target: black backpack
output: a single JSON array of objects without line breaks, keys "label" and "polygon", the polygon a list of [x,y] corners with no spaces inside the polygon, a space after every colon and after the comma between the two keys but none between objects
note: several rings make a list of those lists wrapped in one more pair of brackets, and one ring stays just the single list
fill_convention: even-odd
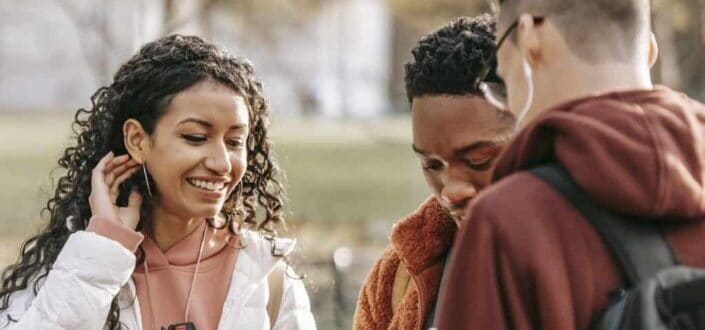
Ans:
[{"label": "black backpack", "polygon": [[621,288],[616,288],[609,304],[602,315],[593,321],[592,330],[686,330],[705,329],[705,270],[679,264],[670,247],[657,224],[641,221],[628,221],[608,212],[597,206],[587,197],[575,183],[567,171],[560,164],[551,164],[533,168],[530,172],[548,183],[574,206],[597,230],[626,276],[626,283]]}]

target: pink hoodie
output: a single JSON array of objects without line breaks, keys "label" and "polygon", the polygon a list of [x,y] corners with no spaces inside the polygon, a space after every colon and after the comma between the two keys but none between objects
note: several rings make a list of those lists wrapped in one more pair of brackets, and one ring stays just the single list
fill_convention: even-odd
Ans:
[{"label": "pink hoodie", "polygon": [[[204,222],[192,233],[163,252],[148,235],[130,230],[109,219],[92,218],[86,231],[92,231],[117,241],[134,253],[141,242],[145,253],[149,271],[149,294],[147,289],[145,272],[143,262],[137,265],[133,274],[140,308],[143,329],[152,329],[154,324],[158,328],[172,324],[184,322],[184,312],[200,246]],[[190,303],[189,318],[199,329],[216,329],[219,322],[223,305],[229,288],[237,256],[238,241],[226,228],[218,230],[210,227],[206,229],[205,244],[199,268],[197,280]],[[153,314],[156,322],[151,321]],[[148,294],[151,295],[152,306]]]}]

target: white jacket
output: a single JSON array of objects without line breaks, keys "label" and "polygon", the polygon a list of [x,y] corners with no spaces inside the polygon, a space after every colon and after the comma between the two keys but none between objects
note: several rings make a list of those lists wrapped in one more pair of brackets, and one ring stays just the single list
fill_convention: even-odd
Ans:
[{"label": "white jacket", "polygon": [[[78,231],[69,237],[47,277],[42,282],[38,295],[34,295],[31,283],[27,289],[12,294],[8,309],[0,313],[0,329],[68,329],[72,330],[85,329],[95,330],[104,328],[112,299],[119,294],[120,320],[129,330],[142,329],[140,309],[131,277],[136,261],[135,255],[117,242],[92,232]],[[259,330],[271,328],[266,309],[269,293],[267,276],[282,259],[272,256],[272,243],[257,233],[243,230],[241,240],[245,246],[239,253],[217,330],[234,329]],[[302,281],[283,275],[282,297],[277,320],[272,329],[316,329],[315,323],[310,310],[309,300]],[[277,239],[275,244],[278,251],[288,255],[296,242],[287,239]],[[9,316],[18,322],[9,321]]]}]

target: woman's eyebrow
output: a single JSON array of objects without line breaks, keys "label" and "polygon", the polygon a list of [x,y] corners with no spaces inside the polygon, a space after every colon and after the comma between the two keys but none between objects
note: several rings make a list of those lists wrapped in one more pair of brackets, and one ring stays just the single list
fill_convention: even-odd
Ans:
[{"label": "woman's eyebrow", "polygon": [[178,123],[177,126],[182,125],[188,123],[195,123],[205,127],[210,128],[214,126],[209,122],[205,120],[196,118],[186,118]]},{"label": "woman's eyebrow", "polygon": [[[207,128],[212,128],[213,124],[205,120],[196,118],[186,118],[178,123],[177,126],[188,123],[194,123],[198,124]],[[248,127],[248,123],[237,123],[239,124],[230,125],[229,130],[239,130],[244,129]]]}]

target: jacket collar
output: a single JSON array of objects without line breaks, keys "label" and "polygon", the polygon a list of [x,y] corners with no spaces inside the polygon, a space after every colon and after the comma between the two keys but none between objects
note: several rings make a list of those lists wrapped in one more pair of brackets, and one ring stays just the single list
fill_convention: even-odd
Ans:
[{"label": "jacket collar", "polygon": [[434,197],[430,197],[414,212],[394,225],[391,236],[391,244],[400,256],[411,274],[419,274],[428,267],[443,261],[452,243],[457,226],[448,213]]}]

